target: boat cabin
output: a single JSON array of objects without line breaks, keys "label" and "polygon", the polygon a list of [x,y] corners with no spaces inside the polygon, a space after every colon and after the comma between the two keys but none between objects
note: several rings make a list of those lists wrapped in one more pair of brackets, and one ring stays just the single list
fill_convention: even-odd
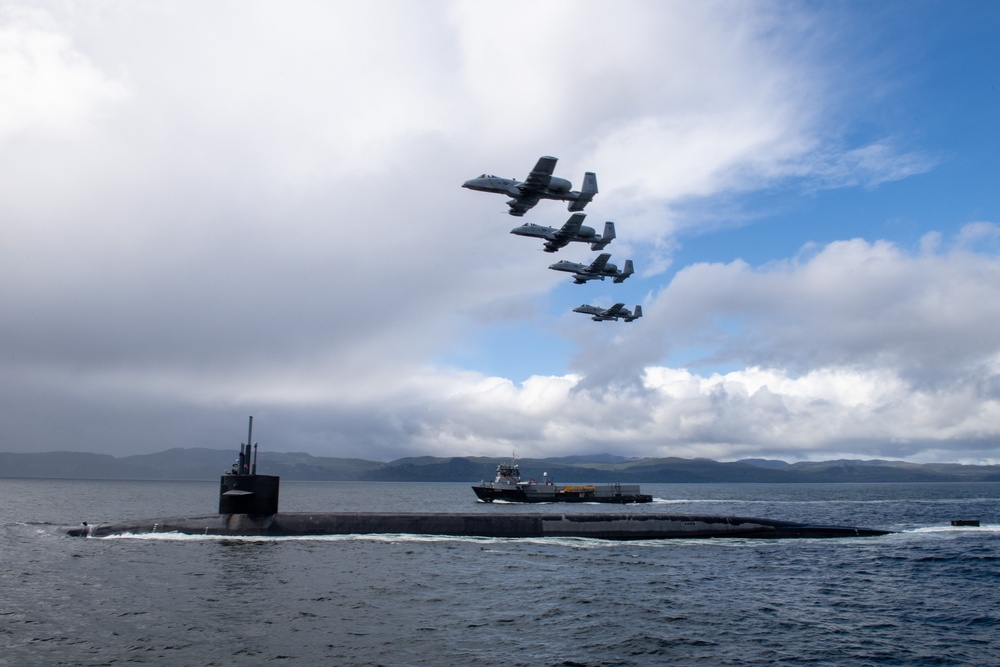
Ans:
[{"label": "boat cabin", "polygon": [[494,485],[516,486],[520,481],[520,473],[517,465],[500,464],[497,468]]}]

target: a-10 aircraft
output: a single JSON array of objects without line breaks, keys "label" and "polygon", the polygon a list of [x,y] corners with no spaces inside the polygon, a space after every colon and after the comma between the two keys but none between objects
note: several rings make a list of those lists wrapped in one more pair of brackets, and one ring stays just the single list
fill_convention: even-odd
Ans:
[{"label": "a-10 aircraft", "polygon": [[590,280],[598,279],[603,281],[607,277],[612,277],[614,283],[621,283],[634,273],[633,265],[631,259],[625,261],[624,270],[619,270],[616,265],[608,262],[611,256],[609,253],[602,253],[589,265],[564,260],[553,264],[549,268],[554,270],[574,273],[574,283],[583,284]]},{"label": "a-10 aircraft", "polygon": [[615,237],[615,228],[614,223],[609,221],[605,223],[603,236],[597,234],[593,228],[581,224],[587,215],[583,213],[574,213],[560,229],[528,223],[512,229],[510,234],[547,239],[543,251],[553,253],[572,242],[582,242],[591,244],[591,249],[595,251],[603,250]]},{"label": "a-10 aircraft", "polygon": [[593,198],[598,191],[595,172],[585,172],[583,187],[581,191],[573,191],[571,182],[552,175],[557,161],[556,157],[542,156],[524,182],[485,174],[465,182],[462,187],[477,191],[505,194],[512,197],[507,203],[510,208],[509,214],[519,217],[536,205],[540,199],[548,199],[569,201],[568,211],[581,211]]},{"label": "a-10 aircraft", "polygon": [[636,305],[634,312],[630,311],[626,308],[624,303],[616,303],[612,307],[605,309],[587,304],[585,304],[573,309],[573,312],[581,313],[591,315],[591,319],[595,321],[617,320],[621,318],[626,322],[631,322],[634,320],[642,317],[642,310],[640,305]]}]

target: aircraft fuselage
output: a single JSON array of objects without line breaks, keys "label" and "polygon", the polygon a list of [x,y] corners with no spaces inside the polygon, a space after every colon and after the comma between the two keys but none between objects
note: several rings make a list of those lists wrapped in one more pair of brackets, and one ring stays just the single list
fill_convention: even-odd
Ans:
[{"label": "aircraft fuselage", "polygon": [[574,280],[578,283],[582,283],[592,280],[603,280],[607,277],[615,277],[618,273],[617,265],[611,264],[606,264],[603,270],[599,272],[591,271],[587,265],[564,260],[553,264],[549,268],[554,270],[572,273],[574,274]]},{"label": "aircraft fuselage", "polygon": [[550,265],[550,269],[574,274],[574,282],[582,284],[590,280],[603,280],[607,277],[613,278],[613,282],[618,283],[622,282],[635,272],[631,260],[626,260],[624,270],[619,270],[616,265],[608,261],[610,257],[610,253],[602,253],[594,262],[589,265],[563,260]]},{"label": "aircraft fuselage", "polygon": [[462,187],[476,191],[503,194],[513,198],[528,197],[570,201],[575,201],[579,196],[579,192],[571,190],[572,183],[565,179],[554,177],[550,179],[548,187],[541,189],[526,187],[524,183],[513,179],[509,179],[488,175],[484,175],[464,182]]},{"label": "aircraft fuselage", "polygon": [[527,223],[513,229],[510,233],[521,236],[540,238],[545,239],[544,251],[553,253],[572,242],[590,243],[592,250],[603,250],[615,237],[615,230],[614,223],[610,221],[606,222],[603,236],[598,235],[595,229],[581,224],[586,217],[583,213],[577,212],[572,215],[568,221],[559,228],[550,227]]},{"label": "aircraft fuselage", "polygon": [[582,192],[572,190],[572,184],[569,180],[551,175],[558,159],[550,156],[542,156],[538,161],[524,182],[506,178],[501,178],[491,174],[483,174],[476,178],[465,181],[462,187],[476,191],[504,194],[512,198],[507,202],[510,214],[519,217],[536,205],[542,199],[570,201],[568,209],[572,211],[580,211],[590,202],[598,191],[596,177],[593,172],[585,172]]},{"label": "aircraft fuselage", "polygon": [[593,228],[585,226],[581,226],[577,232],[569,235],[560,233],[560,230],[552,227],[537,225],[531,223],[527,223],[511,230],[512,234],[546,239],[552,241],[561,240],[587,242],[591,242],[596,237],[596,232]]},{"label": "aircraft fuselage", "polygon": [[626,322],[631,322],[642,317],[641,306],[637,305],[634,311],[630,311],[628,308],[624,307],[624,303],[618,303],[610,308],[602,308],[587,304],[582,305],[573,309],[574,312],[590,315],[593,321],[618,321],[620,317]]}]

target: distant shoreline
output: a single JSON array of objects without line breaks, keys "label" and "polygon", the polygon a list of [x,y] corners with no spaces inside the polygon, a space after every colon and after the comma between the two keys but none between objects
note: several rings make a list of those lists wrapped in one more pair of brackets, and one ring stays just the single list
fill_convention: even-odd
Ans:
[{"label": "distant shoreline", "polygon": [[[601,454],[541,459],[522,458],[517,461],[525,478],[540,478],[545,471],[554,481],[571,482],[698,483],[791,483],[1000,482],[1000,465],[925,464],[880,460],[847,460],[789,463],[783,461],[755,459],[724,463],[707,459],[653,458],[637,459]],[[116,458],[109,455],[71,452],[23,453],[0,453],[0,479],[33,479],[214,481],[233,464],[233,451],[202,448],[176,448],[157,453]],[[486,457],[410,457],[387,462],[317,456],[301,453],[266,452],[260,454],[260,471],[290,481],[429,482],[476,482],[493,478],[496,465],[505,459]]]}]

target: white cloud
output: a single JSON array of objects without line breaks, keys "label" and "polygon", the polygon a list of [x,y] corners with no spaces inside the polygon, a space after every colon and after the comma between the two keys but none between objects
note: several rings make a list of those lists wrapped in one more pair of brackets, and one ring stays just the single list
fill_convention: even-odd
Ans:
[{"label": "white cloud", "polygon": [[[512,447],[537,455],[597,451],[732,456],[785,442],[813,455],[869,438],[917,442],[912,451],[948,450],[938,439],[988,436],[993,399],[972,402],[963,374],[991,387],[997,264],[983,249],[997,238],[990,223],[971,226],[947,252],[929,235],[919,257],[886,242],[841,241],[771,265],[703,264],[682,269],[669,286],[650,285],[643,321],[598,333],[550,319],[542,302],[566,280],[545,270],[548,257],[507,231],[516,224],[499,197],[462,191],[460,182],[483,171],[522,178],[541,153],[560,156],[559,173],[577,181],[584,170],[597,170],[602,192],[587,212],[620,223],[615,255],[637,251],[647,259],[636,267],[645,278],[669,266],[679,221],[672,211],[691,199],[721,197],[799,179],[815,187],[870,186],[927,168],[918,154],[882,138],[847,149],[824,123],[835,87],[821,62],[830,44],[811,42],[821,26],[791,5],[633,2],[508,3],[501,12],[480,3],[224,3],[49,6],[47,11],[9,5],[0,30],[0,213],[6,224],[0,255],[0,294],[0,395],[13,449],[93,448],[118,453],[162,448],[159,432],[173,444],[206,444],[248,409],[283,425],[283,448],[384,459],[405,454],[507,454]],[[531,377],[526,383],[433,364],[452,350],[484,337],[494,366],[533,358],[541,337],[562,336],[580,347],[570,373]],[[666,366],[685,345],[738,372],[702,377]],[[544,225],[565,221],[565,207],[545,201],[530,215]],[[933,404],[920,426],[895,424],[906,405]],[[488,335],[512,320],[524,324],[537,340]]]},{"label": "white cloud", "polygon": [[[867,242],[859,238],[806,249],[801,257],[754,268],[739,260],[726,264],[696,264],[679,271],[670,285],[645,307],[651,326],[629,332],[632,348],[648,349],[636,343],[641,330],[655,356],[668,344],[674,349],[700,347],[707,361],[720,364],[741,359],[757,365],[806,369],[819,366],[890,368],[912,378],[943,382],[967,373],[997,351],[993,332],[1000,323],[999,292],[1000,265],[995,255],[971,253],[962,248],[971,231],[961,232],[958,245],[942,254],[925,245],[919,254],[910,254],[888,241]],[[977,224],[977,237],[992,228]],[[641,367],[641,360],[636,357],[631,368]]]},{"label": "white cloud", "polygon": [[59,31],[52,16],[45,10],[14,6],[0,7],[0,143],[27,132],[35,136],[72,140],[96,122],[109,118],[113,111],[128,95],[124,86],[105,75]]}]

